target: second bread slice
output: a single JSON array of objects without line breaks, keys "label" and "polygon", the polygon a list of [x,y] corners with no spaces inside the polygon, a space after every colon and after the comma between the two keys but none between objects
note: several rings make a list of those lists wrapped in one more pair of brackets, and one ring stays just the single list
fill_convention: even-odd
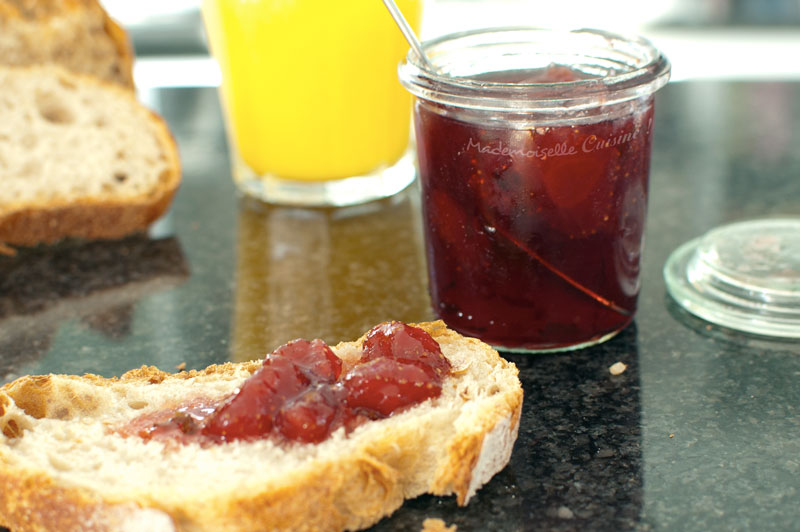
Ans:
[{"label": "second bread slice", "polygon": [[0,243],[25,246],[72,237],[92,239],[117,238],[143,230],[166,211],[179,184],[181,175],[177,147],[163,119],[138,102],[133,93],[92,77],[74,74],[55,66],[33,66],[29,67],[0,67],[0,174]]},{"label": "second bread slice", "polygon": [[127,32],[112,19],[97,0],[0,0],[0,64],[16,66],[53,63],[75,72],[89,74],[133,89],[134,84],[132,68],[134,56],[134,51]]}]

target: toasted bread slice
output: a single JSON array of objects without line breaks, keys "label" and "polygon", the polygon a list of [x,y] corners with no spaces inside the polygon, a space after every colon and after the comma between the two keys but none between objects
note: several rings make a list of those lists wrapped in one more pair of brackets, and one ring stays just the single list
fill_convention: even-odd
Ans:
[{"label": "toasted bread slice", "polygon": [[[204,370],[170,374],[146,366],[115,379],[56,375],[21,378],[0,389],[0,523],[14,530],[103,531],[139,530],[158,531],[338,531],[365,528],[397,509],[405,500],[427,492],[438,495],[455,494],[461,505],[508,462],[517,433],[523,395],[516,367],[480,341],[460,336],[439,322],[419,324],[437,340],[454,369],[445,382],[441,396],[382,420],[366,422],[347,436],[342,429],[320,444],[279,444],[269,439],[204,446],[198,444],[174,445],[119,435],[114,429],[141,415],[173,407],[195,397],[213,398],[228,395],[260,366],[261,362],[215,365]],[[333,350],[347,364],[359,359],[361,340],[337,345]]]},{"label": "toasted bread slice", "polygon": [[144,230],[167,210],[182,178],[177,147],[163,119],[137,101],[133,92],[93,77],[74,74],[54,65],[25,67],[0,67],[0,182],[0,243],[27,246],[73,237],[89,239],[117,238]]}]

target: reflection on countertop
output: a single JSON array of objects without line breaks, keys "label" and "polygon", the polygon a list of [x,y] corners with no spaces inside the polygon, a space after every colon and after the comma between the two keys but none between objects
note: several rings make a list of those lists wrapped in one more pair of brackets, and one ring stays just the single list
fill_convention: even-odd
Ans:
[{"label": "reflection on countertop", "polygon": [[336,209],[310,209],[270,206],[248,199],[241,200],[238,211],[232,356],[235,361],[259,358],[291,337],[320,338],[331,344],[356,338],[376,323],[392,319],[410,322],[432,319],[424,278],[425,273],[416,203],[417,190],[412,187],[392,198],[359,206]]},{"label": "reflection on countertop", "polygon": [[110,340],[121,340],[131,334],[132,321],[137,303],[149,295],[175,287],[189,278],[189,268],[176,237],[152,239],[141,234],[116,241],[67,241],[54,245],[19,249],[15,257],[0,257],[0,383],[18,377],[26,365],[39,359],[53,348],[53,340],[63,325],[70,322],[79,328],[95,331]]}]

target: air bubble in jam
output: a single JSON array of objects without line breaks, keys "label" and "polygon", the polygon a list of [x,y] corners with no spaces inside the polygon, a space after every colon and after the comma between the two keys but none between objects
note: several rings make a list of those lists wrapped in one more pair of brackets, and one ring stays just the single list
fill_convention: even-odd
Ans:
[{"label": "air bubble in jam", "polygon": [[346,373],[342,373],[342,362],[322,340],[296,340],[277,349],[265,358],[263,365],[230,396],[213,402],[200,398],[171,409],[143,415],[118,430],[121,434],[150,440],[207,445],[233,441],[271,438],[280,442],[320,443],[341,427],[348,433],[367,421],[385,418],[440,395],[444,378],[451,372],[451,366],[437,342],[424,330],[398,322],[388,322],[375,327],[368,333],[362,346],[362,359]]}]

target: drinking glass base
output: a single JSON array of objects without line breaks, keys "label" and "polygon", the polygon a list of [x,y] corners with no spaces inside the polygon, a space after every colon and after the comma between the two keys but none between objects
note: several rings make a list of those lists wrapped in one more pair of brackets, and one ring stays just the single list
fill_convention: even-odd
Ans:
[{"label": "drinking glass base", "polygon": [[666,262],[663,272],[668,292],[679,305],[689,312],[709,322],[732,329],[764,336],[787,338],[800,338],[800,218],[791,217],[745,221],[719,227],[698,238],[686,243],[674,251]]},{"label": "drinking glass base", "polygon": [[379,169],[366,175],[331,180],[311,181],[290,180],[270,175],[258,175],[240,160],[235,162],[233,171],[236,184],[241,193],[268,203],[286,205],[309,207],[334,207],[354,205],[393,196],[403,190],[413,182],[416,176],[413,152],[409,150],[401,159],[391,166]]}]

